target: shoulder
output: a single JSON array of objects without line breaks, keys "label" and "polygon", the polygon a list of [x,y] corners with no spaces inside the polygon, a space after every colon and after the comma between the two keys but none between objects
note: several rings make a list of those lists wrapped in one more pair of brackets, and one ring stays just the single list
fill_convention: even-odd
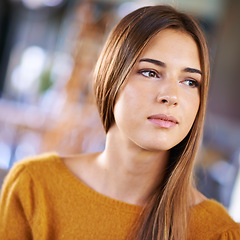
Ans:
[{"label": "shoulder", "polygon": [[60,156],[56,153],[54,152],[50,152],[52,153],[46,153],[38,155],[32,156],[27,157],[17,162],[13,165],[13,169],[24,167],[30,167],[40,165],[44,165],[53,163],[59,160],[60,160]]},{"label": "shoulder", "polygon": [[10,170],[11,171],[16,171],[22,169],[34,167],[44,165],[46,165],[50,164],[55,163],[60,160],[60,156],[56,153],[54,152],[50,152],[52,153],[46,153],[38,155],[32,156],[30,156],[18,161],[15,163],[14,164]]},{"label": "shoulder", "polygon": [[77,155],[73,156],[63,157],[54,152],[47,153],[41,154],[36,156],[28,157],[19,161],[13,165],[5,179],[4,182],[13,182],[21,178],[27,180],[28,177],[33,181],[38,184],[43,183],[43,184],[58,181],[66,176],[68,179],[72,177],[72,174],[76,176],[85,175],[89,176],[89,171],[87,171],[90,167],[91,163],[95,158],[96,154]]},{"label": "shoulder", "polygon": [[[221,223],[222,222],[232,222],[231,218],[227,212],[227,211],[223,205],[214,200],[208,199],[192,207],[191,208],[191,212],[195,219],[201,219],[206,217],[210,217],[208,219],[215,222],[218,220],[217,222]],[[215,219],[217,218],[215,217],[220,217],[220,219]]]},{"label": "shoulder", "polygon": [[[192,207],[191,206],[190,215],[190,220],[189,225],[190,235],[193,237],[190,239],[214,239],[212,240],[219,239],[240,239],[240,227],[237,223],[232,220],[227,211],[221,204],[214,200],[206,200]],[[229,236],[233,236],[232,238]]]},{"label": "shoulder", "polygon": [[59,161],[60,161],[60,158],[57,153],[45,153],[47,154],[43,154],[31,157],[28,157],[19,161],[14,164],[5,178],[3,183],[3,187],[6,183],[12,183],[20,179],[24,179],[27,178],[32,175],[33,176],[36,174],[41,174],[46,168],[51,166],[55,164]]}]

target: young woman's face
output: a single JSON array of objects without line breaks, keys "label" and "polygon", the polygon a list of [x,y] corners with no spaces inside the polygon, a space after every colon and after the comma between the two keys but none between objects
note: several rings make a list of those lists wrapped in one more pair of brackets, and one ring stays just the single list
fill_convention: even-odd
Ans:
[{"label": "young woman's face", "polygon": [[197,45],[191,36],[186,33],[176,30],[170,29],[166,29],[157,34],[148,44],[140,56],[126,81],[125,85],[120,92],[114,109],[115,123],[113,126],[119,134],[120,138],[128,144],[152,151],[169,150],[183,140],[190,130],[196,117],[199,108],[200,98],[201,71],[199,55]]}]

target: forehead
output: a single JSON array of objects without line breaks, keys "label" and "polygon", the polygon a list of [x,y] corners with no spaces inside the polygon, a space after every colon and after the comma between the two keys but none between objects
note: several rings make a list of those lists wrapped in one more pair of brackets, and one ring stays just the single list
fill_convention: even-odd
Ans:
[{"label": "forehead", "polygon": [[151,39],[144,49],[140,55],[140,58],[144,57],[148,58],[152,58],[160,60],[166,63],[173,63],[178,61],[184,65],[189,65],[189,64],[193,67],[200,68],[200,60],[198,47],[191,35],[185,32],[180,30],[170,29],[166,29],[161,31]]}]

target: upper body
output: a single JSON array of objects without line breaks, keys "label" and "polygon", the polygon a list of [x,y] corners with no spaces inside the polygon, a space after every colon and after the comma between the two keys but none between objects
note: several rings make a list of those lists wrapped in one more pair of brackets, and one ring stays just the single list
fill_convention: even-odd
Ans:
[{"label": "upper body", "polygon": [[[4,183],[1,194],[0,215],[0,239],[11,240],[19,239],[23,240],[38,239],[44,240],[85,239],[124,240],[131,230],[131,227],[139,216],[142,210],[141,206],[127,203],[108,197],[94,190],[80,180],[66,165],[63,160],[56,154],[48,154],[24,160],[14,166]],[[240,239],[240,227],[229,216],[224,208],[220,204],[213,200],[205,200],[191,207],[190,216],[191,220],[188,228],[189,234],[188,239],[201,240],[235,240]],[[84,162],[85,156],[79,157],[79,160]]]},{"label": "upper body", "polygon": [[96,66],[94,77],[94,86],[96,102],[106,135],[105,149],[103,153],[63,158],[64,165],[57,157],[44,160],[32,161],[18,165],[10,174],[5,183],[1,201],[1,233],[6,239],[6,229],[16,227],[15,231],[23,238],[48,239],[78,238],[83,239],[124,239],[128,236],[135,240],[224,239],[239,239],[239,227],[231,219],[223,208],[214,202],[208,200],[194,189],[192,176],[194,161],[200,142],[205,112],[209,77],[209,64],[208,53],[205,39],[197,24],[191,17],[168,6],[151,6],[138,9],[123,18],[110,34]]}]

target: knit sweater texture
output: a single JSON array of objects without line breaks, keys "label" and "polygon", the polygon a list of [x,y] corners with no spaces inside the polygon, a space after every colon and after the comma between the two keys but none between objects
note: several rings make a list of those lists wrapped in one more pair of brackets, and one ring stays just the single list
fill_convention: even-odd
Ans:
[{"label": "knit sweater texture", "polygon": [[[57,154],[47,154],[23,160],[14,165],[10,172],[5,179],[1,192],[0,205],[0,239],[9,240],[73,240],[77,239],[86,240],[125,240],[132,226],[142,211],[142,207],[122,202],[105,196],[95,191],[83,183],[70,172]],[[190,212],[191,216],[191,221],[189,227],[189,240],[240,240],[240,226],[232,220],[222,205],[213,200],[207,200],[191,208]]]}]

